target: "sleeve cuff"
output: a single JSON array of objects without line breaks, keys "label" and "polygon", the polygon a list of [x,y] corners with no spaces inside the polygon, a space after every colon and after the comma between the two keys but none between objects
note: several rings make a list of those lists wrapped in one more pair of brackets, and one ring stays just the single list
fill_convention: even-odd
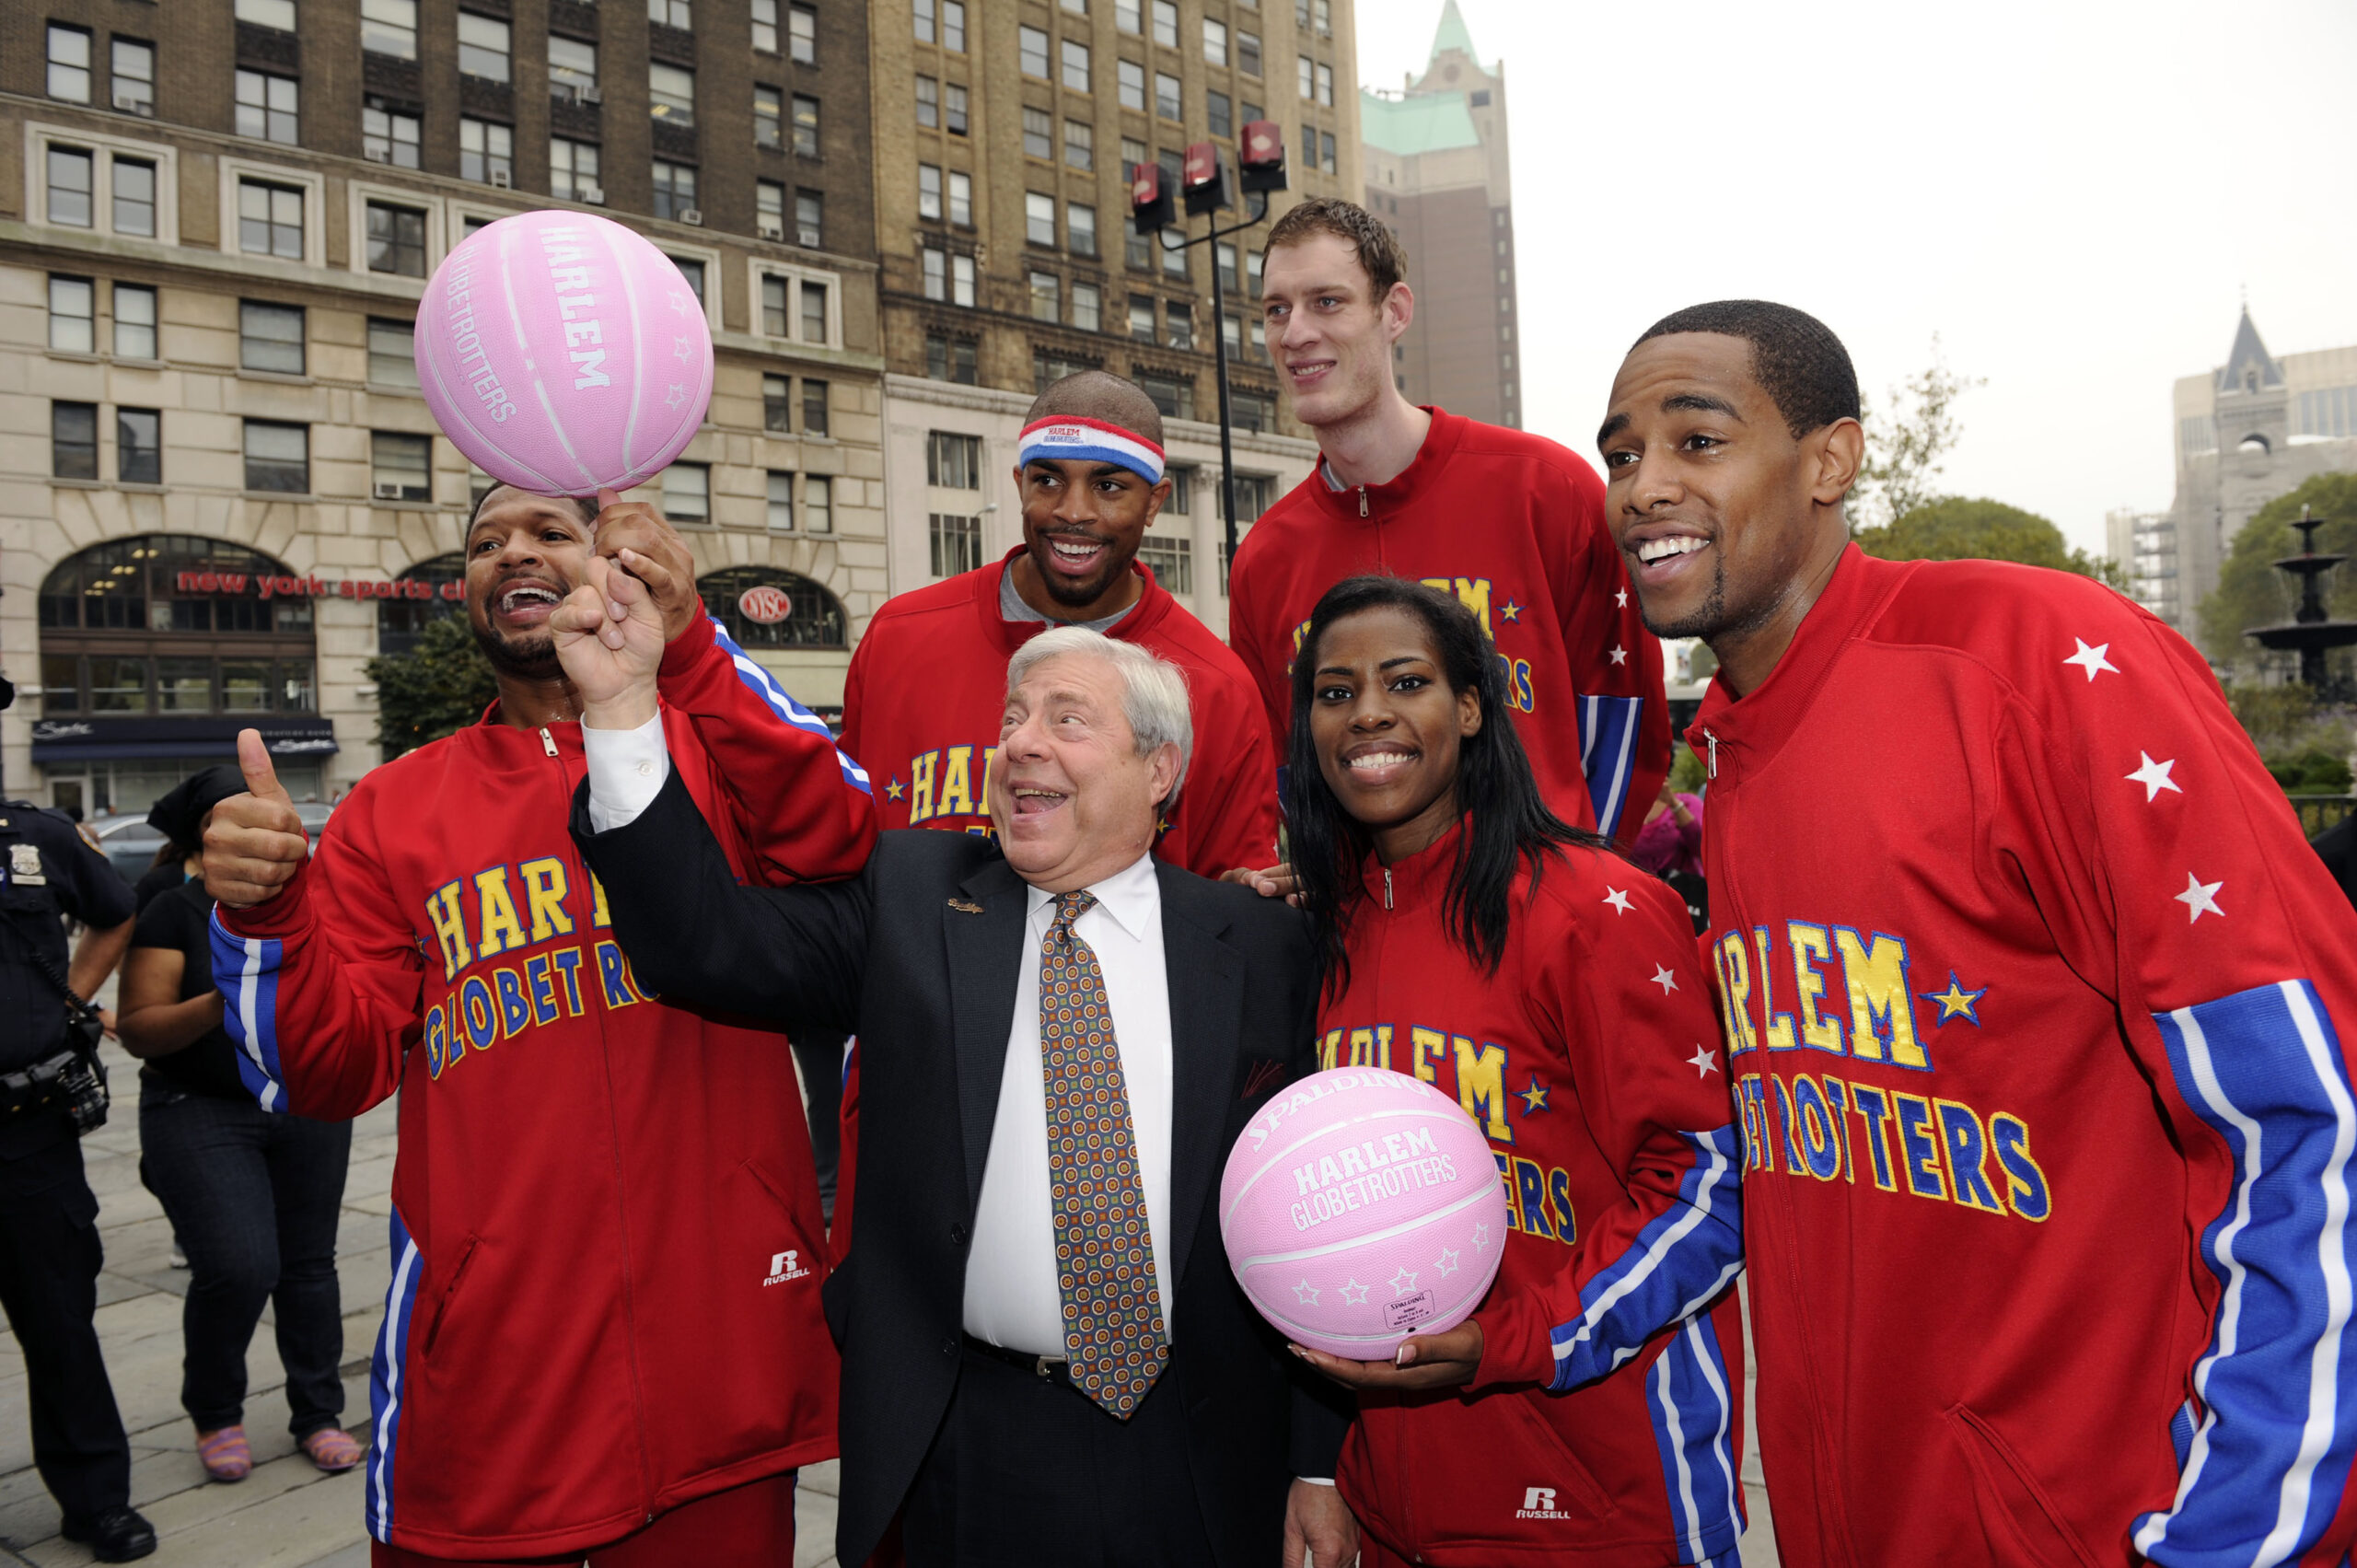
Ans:
[{"label": "sleeve cuff", "polygon": [[587,813],[592,829],[599,834],[630,825],[655,800],[671,771],[660,711],[636,729],[603,730],[583,725],[582,734],[588,784]]},{"label": "sleeve cuff", "polygon": [[1482,1330],[1483,1351],[1469,1388],[1480,1388],[1508,1384],[1551,1387],[1556,1370],[1550,1336],[1541,1328],[1534,1336],[1525,1328],[1524,1314],[1494,1308],[1476,1314],[1474,1319]]},{"label": "sleeve cuff", "polygon": [[712,617],[700,608],[681,633],[666,646],[657,672],[658,684],[667,688],[677,680],[692,673],[699,663],[716,647]]},{"label": "sleeve cuff", "polygon": [[1335,1479],[1329,1477],[1302,1476],[1295,1478],[1303,1483],[1329,1487],[1336,1486]]}]

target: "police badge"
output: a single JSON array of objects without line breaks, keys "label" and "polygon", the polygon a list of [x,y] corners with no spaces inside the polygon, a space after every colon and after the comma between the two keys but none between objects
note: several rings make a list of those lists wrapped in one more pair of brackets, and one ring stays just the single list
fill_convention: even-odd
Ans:
[{"label": "police badge", "polygon": [[46,881],[39,848],[36,844],[21,842],[10,845],[10,872],[13,880],[24,884],[43,885]]}]

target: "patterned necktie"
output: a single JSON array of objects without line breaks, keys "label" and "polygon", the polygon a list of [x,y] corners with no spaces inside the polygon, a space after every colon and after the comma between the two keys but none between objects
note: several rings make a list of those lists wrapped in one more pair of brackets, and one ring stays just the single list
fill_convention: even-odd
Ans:
[{"label": "patterned necktie", "polygon": [[1168,1352],[1131,1110],[1103,977],[1096,954],[1072,931],[1074,922],[1097,900],[1086,890],[1057,894],[1055,915],[1041,948],[1040,1031],[1061,1296],[1070,1375],[1074,1385],[1119,1420],[1132,1416],[1167,1364]]}]

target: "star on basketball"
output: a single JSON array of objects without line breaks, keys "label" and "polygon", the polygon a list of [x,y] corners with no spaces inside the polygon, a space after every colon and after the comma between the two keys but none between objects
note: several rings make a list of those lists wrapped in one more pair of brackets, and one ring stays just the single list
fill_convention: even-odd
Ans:
[{"label": "star on basketball", "polygon": [[2146,789],[2148,804],[2156,799],[2157,794],[2164,790],[2182,794],[2182,788],[2170,777],[2175,759],[2156,761],[2140,749],[2141,767],[2124,777],[2129,781],[2142,784]]},{"label": "star on basketball", "polygon": [[1934,1022],[1936,1028],[1952,1019],[1959,1017],[1978,1028],[1977,1005],[1988,988],[1968,992],[1961,986],[1955,970],[1951,969],[1945,991],[1921,993],[1922,999],[1932,1001],[1940,1007],[1940,1012]]},{"label": "star on basketball", "polygon": [[1528,1089],[1516,1093],[1515,1097],[1525,1103],[1527,1115],[1549,1109],[1548,1097],[1550,1091],[1534,1076],[1530,1080]]},{"label": "star on basketball", "polygon": [[670,308],[676,313],[683,316],[688,314],[692,303],[692,296],[683,292],[671,291],[667,294],[667,299]]},{"label": "star on basketball", "polygon": [[2061,662],[2084,668],[2088,681],[2092,684],[2099,672],[2107,671],[2119,674],[2118,668],[2107,661],[2108,643],[2090,646],[2081,639],[2073,637],[2078,651]]},{"label": "star on basketball", "polygon": [[1405,1269],[1404,1264],[1388,1283],[1394,1290],[1395,1297],[1404,1295],[1416,1288],[1418,1274]]},{"label": "star on basketball", "polygon": [[1656,971],[1651,978],[1652,982],[1661,985],[1664,991],[1665,996],[1678,990],[1676,976],[1665,966],[1657,966]]},{"label": "star on basketball", "polygon": [[1360,1283],[1353,1278],[1340,1288],[1344,1303],[1350,1305],[1366,1305],[1369,1287]]},{"label": "star on basketball", "polygon": [[1695,1056],[1687,1059],[1688,1064],[1696,1065],[1699,1078],[1705,1076],[1711,1072],[1717,1070],[1716,1059],[1717,1051],[1706,1050],[1701,1043],[1697,1041]]},{"label": "star on basketball", "polygon": [[1321,1292],[1320,1288],[1310,1285],[1305,1277],[1294,1288],[1298,1302],[1305,1305],[1317,1305]]},{"label": "star on basketball", "polygon": [[2225,912],[2215,900],[2214,895],[2223,888],[2223,880],[2203,885],[2193,873],[2189,873],[2189,884],[2186,889],[2174,897],[2175,900],[2185,903],[2189,910],[2189,923],[2194,923],[2205,912],[2217,914],[2223,918]]},{"label": "star on basketball", "polygon": [[674,335],[674,356],[683,362],[690,358],[691,350],[690,338],[684,335]]},{"label": "star on basketball", "polygon": [[1473,1234],[1473,1244],[1477,1251],[1485,1250],[1489,1240],[1489,1225],[1484,1222],[1477,1225]]},{"label": "star on basketball", "polygon": [[1608,887],[1608,893],[1602,901],[1615,908],[1618,913],[1624,915],[1631,911],[1626,890]]},{"label": "star on basketball", "polygon": [[682,384],[673,383],[668,386],[664,401],[667,406],[675,410],[681,406],[687,399],[687,391]]},{"label": "star on basketball", "polygon": [[1434,1260],[1434,1264],[1441,1277],[1446,1277],[1458,1269],[1459,1265],[1458,1260],[1460,1254],[1457,1249],[1444,1249],[1438,1258]]}]

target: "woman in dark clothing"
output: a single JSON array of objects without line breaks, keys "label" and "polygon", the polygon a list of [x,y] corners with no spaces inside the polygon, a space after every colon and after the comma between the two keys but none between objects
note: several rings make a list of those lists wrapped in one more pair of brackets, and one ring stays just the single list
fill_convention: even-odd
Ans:
[{"label": "woman in dark clothing", "polygon": [[[183,1404],[196,1425],[199,1456],[214,1480],[241,1481],[253,1466],[242,1422],[248,1346],[266,1301],[276,1305],[276,1335],[296,1440],[319,1469],[338,1472],[358,1464],[362,1447],[341,1425],[343,1341],[334,1243],[351,1141],[349,1123],[325,1123],[261,1109],[240,1079],[236,1045],[223,1028],[224,1000],[213,985],[209,930],[211,905],[192,861],[179,884],[161,887],[140,914],[121,981],[119,1028],[125,1049],[142,1060],[140,1115],[144,1178],[161,1201],[190,1260],[192,1274],[184,1307]],[[237,769],[225,765],[189,779],[159,802],[151,819],[174,844],[199,843],[212,807],[246,787]]]}]

